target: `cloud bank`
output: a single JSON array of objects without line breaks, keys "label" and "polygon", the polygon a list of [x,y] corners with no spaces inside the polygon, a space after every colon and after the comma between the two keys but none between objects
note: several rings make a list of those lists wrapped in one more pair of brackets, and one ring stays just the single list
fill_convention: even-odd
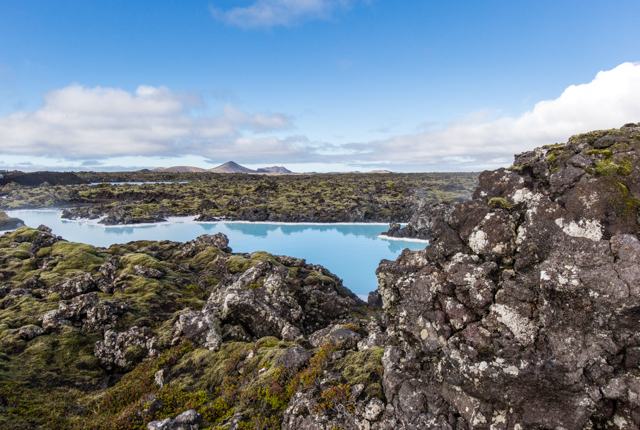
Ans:
[{"label": "cloud bank", "polygon": [[396,136],[385,140],[346,145],[357,153],[352,158],[363,164],[376,163],[386,159],[390,166],[403,165],[406,169],[418,171],[427,170],[426,166],[439,166],[446,165],[460,169],[481,169],[510,164],[515,154],[547,144],[566,141],[571,135],[598,129],[619,127],[626,123],[640,121],[640,64],[624,63],[611,70],[599,72],[593,80],[586,84],[569,86],[557,99],[538,102],[533,109],[516,118],[507,117],[489,121],[477,120],[483,116],[474,114],[467,118],[451,123],[443,130]]},{"label": "cloud bank", "polygon": [[355,0],[258,0],[246,7],[237,7],[225,11],[212,5],[210,9],[213,17],[220,21],[246,29],[267,28],[278,26],[290,26],[305,21],[316,19],[328,19],[336,9],[347,9]]},{"label": "cloud bank", "polygon": [[570,135],[597,129],[618,127],[628,122],[640,122],[640,64],[624,63],[611,70],[599,72],[591,82],[566,88],[558,98],[537,103],[533,109],[518,117],[506,117],[490,120],[480,114],[474,114],[449,124],[442,129],[395,136],[387,139],[341,145],[314,141],[303,135],[280,136],[294,126],[291,117],[281,113],[249,113],[227,104],[218,115],[201,118],[190,115],[190,110],[202,104],[198,98],[173,92],[165,87],[140,86],[134,93],[112,88],[90,88],[74,85],[46,93],[43,106],[32,112],[19,112],[0,117],[0,154],[34,155],[95,162],[108,157],[129,156],[150,156],[173,157],[196,155],[215,162],[234,160],[243,163],[340,163],[347,169],[380,167],[398,171],[480,170],[510,165],[514,154],[543,145],[566,141]]},{"label": "cloud bank", "polygon": [[0,152],[5,154],[34,155],[75,159],[91,159],[132,155],[171,156],[190,154],[213,156],[221,152],[228,153],[231,147],[243,152],[251,145],[251,156],[258,157],[267,153],[283,156],[300,151],[302,147],[294,148],[289,142],[269,137],[265,138],[259,134],[287,129],[292,126],[291,120],[287,115],[262,113],[250,114],[227,104],[219,115],[203,118],[195,118],[189,114],[189,109],[201,104],[199,99],[170,91],[167,87],[139,86],[133,94],[120,89],[99,87],[88,88],[75,84],[44,94],[44,106],[33,112],[19,112],[0,117]]}]

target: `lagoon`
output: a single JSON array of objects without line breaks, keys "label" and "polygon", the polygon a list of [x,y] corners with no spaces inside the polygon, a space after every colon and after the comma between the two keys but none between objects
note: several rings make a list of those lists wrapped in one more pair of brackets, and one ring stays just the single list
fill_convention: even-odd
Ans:
[{"label": "lagoon", "polygon": [[381,232],[389,229],[387,224],[318,224],[238,222],[224,222],[208,223],[194,222],[191,217],[170,218],[168,222],[130,226],[103,226],[94,221],[73,221],[60,219],[61,210],[16,210],[7,212],[8,216],[21,218],[29,226],[35,228],[42,224],[52,228],[53,233],[70,241],[86,243],[96,246],[107,247],[112,244],[140,240],[167,240],[185,242],[204,234],[224,233],[229,239],[229,246],[236,252],[247,252],[264,251],[278,255],[287,255],[306,259],[307,263],[320,264],[344,280],[344,285],[360,296],[364,296],[377,288],[376,269],[381,259],[395,260],[404,248],[423,249],[428,244],[424,241],[393,239],[379,236]]}]

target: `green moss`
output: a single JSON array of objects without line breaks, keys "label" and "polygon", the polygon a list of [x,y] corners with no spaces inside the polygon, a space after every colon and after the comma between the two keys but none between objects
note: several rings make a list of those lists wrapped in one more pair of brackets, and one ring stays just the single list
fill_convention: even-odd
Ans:
[{"label": "green moss", "polygon": [[621,160],[619,165],[615,163],[610,159],[606,159],[603,161],[596,163],[596,172],[598,176],[608,176],[615,175],[626,176],[632,173],[633,167],[629,158],[625,156],[625,158]]},{"label": "green moss", "polygon": [[607,135],[616,130],[617,129],[611,129],[607,130],[597,130],[585,133],[574,135],[569,138],[568,142],[572,144],[580,142],[584,142],[589,144],[593,144],[597,140],[606,135]]},{"label": "green moss", "polygon": [[51,310],[58,308],[58,301],[50,300],[40,300],[30,295],[24,295],[13,301],[12,304],[4,309],[0,309],[0,320],[11,327],[16,328],[31,324],[38,325],[38,318]]},{"label": "green moss", "polygon": [[121,266],[126,267],[125,273],[133,273],[133,267],[137,265],[152,268],[157,270],[164,271],[164,268],[157,259],[147,254],[141,253],[130,253],[121,258],[120,262]]},{"label": "green moss", "polygon": [[[70,242],[58,242],[53,245],[50,257],[59,257],[58,263],[52,270],[53,278],[58,274],[58,280],[61,278],[68,278],[76,275],[94,271],[105,261],[98,253],[95,247],[85,244]],[[51,279],[52,282],[57,279]]]},{"label": "green moss", "polygon": [[620,195],[623,206],[623,210],[622,214],[624,218],[631,217],[636,217],[638,213],[638,209],[640,206],[640,200],[631,195],[627,187],[617,181],[616,184],[620,190]]},{"label": "green moss", "polygon": [[364,384],[365,388],[364,393],[369,396],[383,398],[383,394],[382,387],[380,383],[381,378],[382,366],[381,360],[384,352],[382,348],[376,347],[372,347],[362,351],[350,351],[341,359],[331,366],[331,370],[335,372],[340,372],[346,380],[347,385],[352,386],[358,384]]},{"label": "green moss", "polygon": [[251,253],[249,259],[239,255],[233,255],[224,263],[231,273],[236,273],[243,272],[263,261],[267,261],[276,266],[281,266],[282,264],[277,261],[273,255],[263,251]]},{"label": "green moss", "polygon": [[613,155],[610,149],[595,149],[591,150],[585,152],[590,155],[602,156],[606,158],[611,158]]},{"label": "green moss", "polygon": [[316,271],[311,271],[305,279],[304,282],[305,285],[319,284],[332,285],[337,282],[332,278]]},{"label": "green moss", "polygon": [[200,252],[191,260],[191,264],[195,269],[199,270],[203,270],[210,263],[216,260],[217,256],[224,253],[217,248],[213,247],[207,247],[206,249]]},{"label": "green moss", "polygon": [[489,200],[488,205],[491,209],[511,209],[513,208],[513,204],[511,204],[507,199],[503,198],[494,197]]},{"label": "green moss", "polygon": [[619,167],[618,170],[618,174],[623,176],[627,176],[631,174],[633,170],[633,165],[632,167],[631,160],[627,157],[625,157],[621,162]]}]

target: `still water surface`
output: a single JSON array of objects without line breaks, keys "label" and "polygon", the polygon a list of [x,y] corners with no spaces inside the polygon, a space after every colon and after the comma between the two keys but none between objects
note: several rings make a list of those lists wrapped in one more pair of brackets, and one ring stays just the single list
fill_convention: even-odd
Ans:
[{"label": "still water surface", "polygon": [[9,216],[21,218],[28,226],[36,228],[40,223],[52,228],[53,232],[70,241],[86,243],[96,246],[107,247],[114,243],[124,243],[136,240],[168,240],[184,242],[203,234],[224,233],[229,239],[229,246],[236,252],[252,252],[261,250],[278,255],[287,255],[306,259],[307,263],[320,264],[344,280],[344,285],[360,296],[377,289],[376,269],[381,259],[395,260],[404,248],[423,249],[427,243],[423,241],[399,240],[380,237],[380,233],[389,227],[384,224],[309,224],[236,222],[196,223],[190,217],[172,218],[165,223],[130,226],[103,226],[94,222],[61,220],[59,210],[17,210],[7,212]]}]

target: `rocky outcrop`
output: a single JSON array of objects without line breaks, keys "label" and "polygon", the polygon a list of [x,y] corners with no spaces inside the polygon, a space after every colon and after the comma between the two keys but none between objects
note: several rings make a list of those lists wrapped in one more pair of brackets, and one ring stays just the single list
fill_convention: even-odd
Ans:
[{"label": "rocky outcrop", "polygon": [[426,428],[437,424],[441,428],[601,428],[639,428],[640,406],[637,387],[640,381],[635,350],[639,349],[640,311],[640,246],[638,232],[640,126],[633,124],[614,131],[594,132],[572,137],[566,144],[543,147],[516,156],[513,168],[482,173],[473,201],[460,204],[430,227],[431,243],[424,251],[404,251],[396,262],[383,261],[377,271],[388,333],[395,340],[386,346],[384,358],[384,388],[387,404],[393,407],[399,428]]},{"label": "rocky outcrop", "polygon": [[267,336],[295,338],[304,333],[309,334],[328,325],[335,320],[348,316],[350,310],[360,302],[353,294],[343,297],[338,294],[341,281],[329,273],[325,274],[303,268],[311,274],[303,281],[291,277],[289,268],[266,261],[261,261],[238,276],[232,277],[216,285],[202,311],[181,315],[175,325],[173,344],[179,343],[183,337],[212,350],[219,349],[224,336],[223,329],[227,327],[227,335],[238,340],[258,339]]},{"label": "rocky outcrop", "polygon": [[101,365],[110,370],[125,371],[130,371],[143,359],[148,356],[152,356],[157,352],[154,348],[157,339],[154,335],[153,331],[146,327],[141,328],[134,326],[124,332],[119,333],[112,330],[107,330],[104,334],[104,341],[95,343],[94,355],[100,360]]},{"label": "rocky outcrop", "polygon": [[414,238],[424,240],[430,240],[433,232],[439,230],[438,226],[442,223],[449,217],[455,206],[453,203],[445,202],[441,202],[430,200],[421,201],[408,223],[405,227],[401,227],[399,223],[391,223],[388,231],[381,233],[390,237],[401,238]]},{"label": "rocky outcrop", "polygon": [[18,218],[13,217],[9,217],[4,211],[0,210],[0,230],[12,230],[24,226],[24,221]]}]

